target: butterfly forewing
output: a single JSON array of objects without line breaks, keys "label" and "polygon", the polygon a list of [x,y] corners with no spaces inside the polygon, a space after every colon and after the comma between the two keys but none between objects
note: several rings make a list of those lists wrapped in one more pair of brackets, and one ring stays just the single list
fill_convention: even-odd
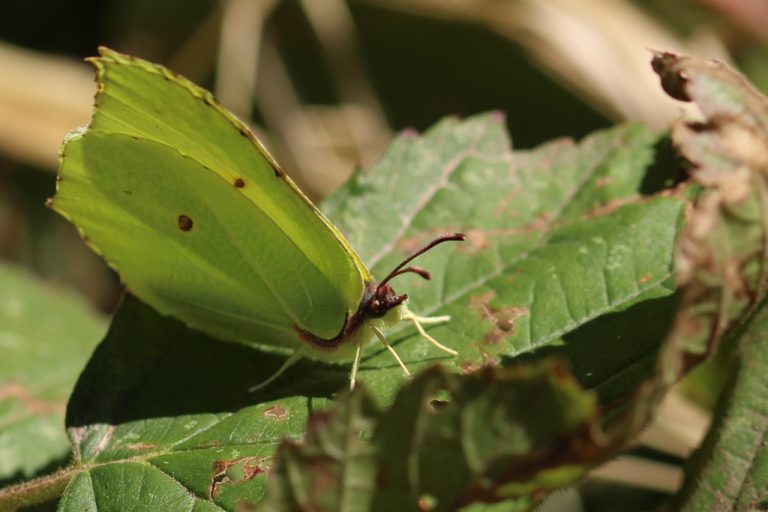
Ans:
[{"label": "butterfly forewing", "polygon": [[208,93],[163,68],[103,49],[101,58],[95,60],[99,76],[99,91],[90,128],[69,138],[62,150],[61,180],[52,206],[75,224],[94,247],[115,267],[130,290],[165,314],[171,314],[206,332],[241,341],[292,347],[298,342],[294,326],[328,339],[338,334],[347,316],[355,312],[370,275],[346,241],[278,168],[245,126],[215,103]]}]

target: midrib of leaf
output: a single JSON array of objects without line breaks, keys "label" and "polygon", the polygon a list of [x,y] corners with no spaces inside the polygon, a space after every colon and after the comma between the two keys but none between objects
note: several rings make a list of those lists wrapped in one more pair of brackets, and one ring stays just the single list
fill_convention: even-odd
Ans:
[{"label": "midrib of leaf", "polygon": [[[229,447],[240,446],[244,447],[257,446],[278,445],[282,440],[282,436],[277,436],[270,440],[256,439],[252,441],[232,443],[228,444],[224,442],[218,445],[195,446],[187,448],[177,448],[178,446],[188,442],[210,430],[218,426],[224,421],[231,418],[234,414],[227,414],[214,420],[210,424],[186,437],[181,438],[169,444],[166,449],[149,451],[133,457],[106,461],[85,463],[81,467],[86,471],[101,465],[134,462],[150,462],[149,459],[163,456],[203,451],[218,447]],[[95,459],[106,448],[114,435],[114,427],[104,433],[97,450],[91,458]],[[175,426],[169,423],[166,427],[166,433]],[[79,448],[79,443],[73,442],[74,449]]]},{"label": "midrib of leaf", "polygon": [[[144,464],[161,472],[177,483],[185,489],[191,494],[202,500],[207,501],[215,505],[207,496],[200,496],[193,491],[162,467],[153,463],[152,459],[164,456],[188,453],[193,453],[197,451],[208,451],[218,446],[212,445],[205,446],[177,449],[156,450],[132,457],[101,462],[92,462],[81,465],[78,469],[79,473],[83,473],[87,474],[90,481],[90,472],[99,467],[124,464]],[[254,446],[279,445],[283,438],[278,438],[272,441],[263,441],[241,442],[230,444],[223,444],[219,446],[234,447],[245,447]],[[218,422],[194,434],[185,440],[190,439],[204,432],[218,423]]]}]

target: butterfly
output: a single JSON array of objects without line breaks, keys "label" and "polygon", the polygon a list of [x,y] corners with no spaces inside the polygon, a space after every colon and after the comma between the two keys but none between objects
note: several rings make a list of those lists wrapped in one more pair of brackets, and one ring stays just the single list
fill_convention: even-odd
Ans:
[{"label": "butterfly", "polygon": [[98,90],[89,127],[72,131],[62,143],[56,193],[49,205],[76,226],[86,242],[114,268],[131,292],[163,314],[170,315],[215,337],[276,349],[292,354],[277,371],[252,389],[259,389],[271,383],[301,357],[333,362],[352,361],[350,387],[354,387],[363,347],[378,339],[408,375],[408,370],[384,335],[385,330],[401,322],[412,321],[423,338],[453,356],[456,352],[433,339],[423,325],[448,321],[449,316],[421,317],[407,309],[407,294],[397,295],[389,283],[396,277],[410,272],[429,280],[428,271],[408,264],[416,257],[444,242],[465,240],[460,232],[439,236],[404,259],[378,283],[338,229],[310,201],[289,178],[247,126],[215,101],[212,94],[162,66],[100,47],[100,56],[88,59],[96,67]]}]

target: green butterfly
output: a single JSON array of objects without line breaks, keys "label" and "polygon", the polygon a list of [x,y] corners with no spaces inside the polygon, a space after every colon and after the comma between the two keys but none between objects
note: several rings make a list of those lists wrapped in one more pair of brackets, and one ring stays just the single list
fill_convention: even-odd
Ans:
[{"label": "green butterfly", "polygon": [[457,354],[428,335],[421,324],[448,321],[448,317],[419,318],[406,308],[407,295],[396,295],[388,281],[409,271],[429,280],[428,271],[407,264],[420,254],[445,241],[465,239],[461,234],[444,235],[412,254],[378,284],[341,233],[290,180],[247,126],[213,100],[212,94],[160,66],[101,47],[99,57],[88,59],[96,66],[98,87],[93,115],[89,127],[71,132],[63,142],[56,195],[49,205],[78,227],[84,239],[115,269],[132,292],[153,307],[215,337],[293,351],[281,369],[253,389],[268,385],[301,356],[327,361],[353,361],[350,383],[353,387],[363,347],[374,339],[380,340],[395,357],[407,375],[407,369],[383,335],[384,329],[403,321],[412,321],[422,336],[448,353]]}]

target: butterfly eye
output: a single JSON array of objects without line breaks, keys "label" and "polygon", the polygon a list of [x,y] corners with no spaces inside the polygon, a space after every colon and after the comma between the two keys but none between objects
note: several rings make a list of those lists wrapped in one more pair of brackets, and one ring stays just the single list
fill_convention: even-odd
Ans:
[{"label": "butterfly eye", "polygon": [[380,308],[381,304],[379,300],[377,299],[375,299],[371,301],[370,306],[371,310],[376,311]]}]

